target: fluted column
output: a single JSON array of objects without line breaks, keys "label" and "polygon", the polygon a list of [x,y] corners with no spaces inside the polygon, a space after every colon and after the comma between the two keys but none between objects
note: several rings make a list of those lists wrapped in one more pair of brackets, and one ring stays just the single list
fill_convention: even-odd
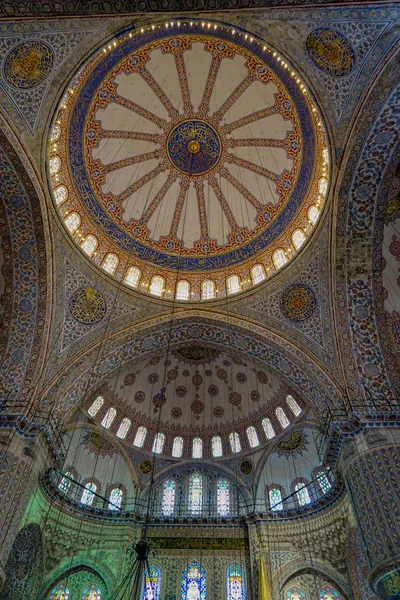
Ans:
[{"label": "fluted column", "polygon": [[370,584],[377,596],[385,600],[396,600],[400,599],[400,431],[371,428],[346,441],[342,450],[341,465],[347,486],[366,547],[371,567]]},{"label": "fluted column", "polygon": [[12,545],[20,527],[22,518],[39,475],[50,464],[46,447],[40,439],[28,440],[12,431],[4,432],[4,429],[0,434],[0,590],[4,582],[5,576],[5,567]]}]

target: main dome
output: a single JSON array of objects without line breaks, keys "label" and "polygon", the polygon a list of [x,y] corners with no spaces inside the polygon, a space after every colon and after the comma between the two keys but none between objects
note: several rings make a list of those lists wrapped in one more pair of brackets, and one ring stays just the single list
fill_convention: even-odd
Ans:
[{"label": "main dome", "polygon": [[213,300],[244,290],[261,282],[288,263],[306,242],[316,224],[326,198],[329,176],[329,156],[325,133],[317,111],[302,81],[282,57],[248,34],[218,23],[184,21],[161,24],[121,35],[101,50],[82,68],[63,97],[55,117],[49,143],[49,178],[55,203],[70,235],[92,261],[114,278],[142,292],[179,301]]}]

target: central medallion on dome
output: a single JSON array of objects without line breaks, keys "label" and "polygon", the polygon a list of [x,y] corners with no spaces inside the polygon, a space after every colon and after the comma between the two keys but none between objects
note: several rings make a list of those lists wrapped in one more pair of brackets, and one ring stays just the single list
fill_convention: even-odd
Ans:
[{"label": "central medallion on dome", "polygon": [[190,119],[177,124],[172,130],[169,135],[167,143],[167,148],[169,157],[174,166],[182,172],[189,175],[201,175],[206,173],[216,166],[221,156],[221,142],[217,133],[213,127],[204,121],[196,119]]}]

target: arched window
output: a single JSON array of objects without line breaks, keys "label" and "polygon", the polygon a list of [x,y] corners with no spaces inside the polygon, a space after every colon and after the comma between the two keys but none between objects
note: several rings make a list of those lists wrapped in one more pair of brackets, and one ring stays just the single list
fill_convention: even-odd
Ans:
[{"label": "arched window", "polygon": [[326,474],[322,471],[321,471],[317,473],[316,477],[321,488],[324,494],[325,494],[331,490],[332,486]]},{"label": "arched window", "polygon": [[97,247],[98,243],[96,237],[92,235],[88,235],[85,239],[81,246],[83,250],[87,255],[91,257],[95,251]]},{"label": "arched window", "polygon": [[183,438],[178,436],[179,437],[174,438],[172,450],[172,456],[175,458],[181,458],[183,453],[183,447],[184,443]]},{"label": "arched window", "polygon": [[270,419],[266,418],[265,417],[262,421],[262,426],[266,435],[267,439],[271,439],[276,436],[271,422]]},{"label": "arched window", "polygon": [[162,516],[172,516],[174,512],[175,501],[176,485],[174,480],[168,480],[164,482],[163,490],[162,503]]},{"label": "arched window", "polygon": [[211,280],[204,280],[202,283],[202,292],[201,294],[202,300],[207,300],[214,299],[215,297],[215,285],[213,281]]},{"label": "arched window", "polygon": [[237,275],[233,275],[227,278],[227,292],[230,296],[230,294],[235,294],[241,291],[241,285],[239,277]]},{"label": "arched window", "polygon": [[323,177],[319,179],[319,186],[318,186],[320,194],[325,197],[327,193],[328,185],[327,179]]},{"label": "arched window", "polygon": [[61,129],[59,125],[57,124],[55,124],[52,129],[50,141],[54,143],[55,142],[58,140],[61,134]]},{"label": "arched window", "polygon": [[229,565],[226,571],[226,600],[246,600],[247,596],[246,593],[245,576],[245,572],[242,566],[236,563]]},{"label": "arched window", "polygon": [[229,516],[230,510],[230,497],[229,482],[226,480],[222,479],[217,482],[217,512],[218,516]]},{"label": "arched window", "polygon": [[287,395],[286,398],[286,402],[290,409],[296,417],[300,415],[302,411],[300,407],[293,397],[291,395]]},{"label": "arched window", "polygon": [[206,574],[205,570],[197,561],[193,561],[184,568],[182,574],[180,600],[206,600]]},{"label": "arched window", "polygon": [[55,587],[52,590],[49,596],[49,600],[69,600],[70,591],[68,587],[64,584],[60,584]]},{"label": "arched window", "polygon": [[176,293],[176,299],[182,301],[186,301],[190,300],[190,286],[189,282],[185,281],[180,281],[177,286]]},{"label": "arched window", "polygon": [[94,494],[97,490],[97,487],[95,483],[91,482],[86,485],[81,498],[81,503],[87,505],[87,506],[91,506],[95,497]]},{"label": "arched window", "polygon": [[161,454],[162,452],[165,440],[165,436],[162,432],[158,432],[155,437],[154,440],[153,444],[152,451],[153,452],[157,454]]},{"label": "arched window", "polygon": [[131,424],[131,422],[129,418],[124,418],[121,423],[119,427],[116,435],[121,439],[125,439],[126,436],[130,428]]},{"label": "arched window", "polygon": [[149,565],[149,569],[145,569],[143,580],[141,600],[160,600],[161,594],[161,570],[158,566],[154,565]]},{"label": "arched window", "polygon": [[108,508],[110,510],[116,510],[121,509],[122,503],[123,493],[121,489],[119,488],[113,488],[110,494]]},{"label": "arched window", "polygon": [[101,600],[101,591],[99,587],[93,584],[94,585],[88,586],[83,590],[81,597],[81,600]]},{"label": "arched window", "polygon": [[229,435],[229,439],[231,447],[233,453],[237,453],[241,451],[241,447],[240,438],[237,432],[231,432]]},{"label": "arched window", "polygon": [[308,491],[305,483],[301,482],[300,481],[297,485],[296,483],[295,489],[300,506],[304,506],[310,503],[310,499]]},{"label": "arched window", "polygon": [[103,405],[104,403],[104,399],[102,396],[98,396],[92,404],[88,410],[88,414],[92,417],[96,417],[95,416]]},{"label": "arched window", "polygon": [[281,491],[277,488],[273,488],[269,490],[269,500],[270,510],[274,511],[278,511],[283,510],[283,505]]},{"label": "arched window", "polygon": [[61,480],[58,486],[58,488],[62,493],[67,494],[71,484],[70,477],[71,479],[72,475],[70,472],[67,472],[63,478]]},{"label": "arched window", "polygon": [[306,237],[304,233],[301,229],[300,229],[293,231],[292,237],[292,241],[295,248],[298,249],[303,245],[306,240]]},{"label": "arched window", "polygon": [[112,275],[114,274],[117,268],[119,261],[118,257],[114,254],[112,253],[108,253],[110,254],[107,254],[101,266],[102,266],[103,270]]},{"label": "arched window", "polygon": [[189,486],[188,505],[189,513],[192,515],[196,515],[201,514],[202,508],[203,482],[202,474],[192,474],[189,479]]},{"label": "arched window", "polygon": [[281,407],[278,407],[275,412],[276,415],[283,429],[284,428],[289,427],[290,423],[285,413]]},{"label": "arched window", "polygon": [[308,211],[308,217],[310,221],[314,224],[317,222],[319,215],[319,211],[317,207],[312,205]]},{"label": "arched window", "polygon": [[306,600],[306,595],[304,591],[296,587],[293,587],[288,590],[286,594],[286,600]]},{"label": "arched window", "polygon": [[333,588],[329,586],[327,586],[320,590],[319,595],[319,599],[322,600],[340,600],[341,598],[338,592]]},{"label": "arched window", "polygon": [[138,285],[140,279],[141,273],[141,271],[136,267],[130,267],[127,272],[126,276],[125,277],[125,283],[131,287],[136,288]]},{"label": "arched window", "polygon": [[68,196],[68,192],[67,188],[63,185],[59,185],[53,192],[54,196],[57,206],[59,206],[66,200]]},{"label": "arched window", "polygon": [[165,281],[163,277],[159,276],[153,276],[151,280],[149,291],[150,294],[161,297],[164,291],[164,289]]},{"label": "arched window", "polygon": [[259,441],[258,436],[256,430],[253,426],[249,426],[247,429],[247,435],[250,447],[253,448],[258,446],[259,445]]},{"label": "arched window", "polygon": [[199,438],[194,438],[192,444],[192,457],[198,459],[202,458],[203,454],[203,443],[201,439]]},{"label": "arched window", "polygon": [[77,213],[73,212],[67,216],[65,220],[65,224],[70,233],[74,233],[80,226],[81,222],[80,216]]},{"label": "arched window", "polygon": [[49,162],[49,166],[50,174],[53,175],[59,172],[59,171],[61,167],[61,160],[59,156],[55,155],[50,158]]},{"label": "arched window", "polygon": [[101,423],[101,424],[104,428],[109,429],[114,420],[116,416],[117,412],[115,408],[109,408],[106,413]]},{"label": "arched window", "polygon": [[278,271],[287,262],[287,258],[284,251],[281,249],[277,249],[273,254],[272,259],[275,267]]},{"label": "arched window", "polygon": [[218,436],[214,436],[211,443],[212,445],[212,456],[215,457],[220,457],[223,455],[222,444],[221,438]]},{"label": "arched window", "polygon": [[140,426],[137,430],[133,444],[137,447],[142,448],[147,434],[147,430],[144,426]]},{"label": "arched window", "polygon": [[251,272],[251,276],[253,284],[254,285],[255,285],[261,282],[266,279],[265,271],[264,267],[260,264],[259,264],[252,266]]}]

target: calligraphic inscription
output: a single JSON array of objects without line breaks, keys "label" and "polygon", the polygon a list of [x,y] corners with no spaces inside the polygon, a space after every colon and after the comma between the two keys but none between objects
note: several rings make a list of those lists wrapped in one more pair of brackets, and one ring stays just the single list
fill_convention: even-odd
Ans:
[{"label": "calligraphic inscription", "polygon": [[198,175],[205,174],[217,164],[221,154],[221,143],[218,135],[212,126],[204,121],[195,119],[190,119],[180,123],[173,128],[169,136],[167,144],[168,150],[168,155],[173,165],[183,173],[191,175]]}]

